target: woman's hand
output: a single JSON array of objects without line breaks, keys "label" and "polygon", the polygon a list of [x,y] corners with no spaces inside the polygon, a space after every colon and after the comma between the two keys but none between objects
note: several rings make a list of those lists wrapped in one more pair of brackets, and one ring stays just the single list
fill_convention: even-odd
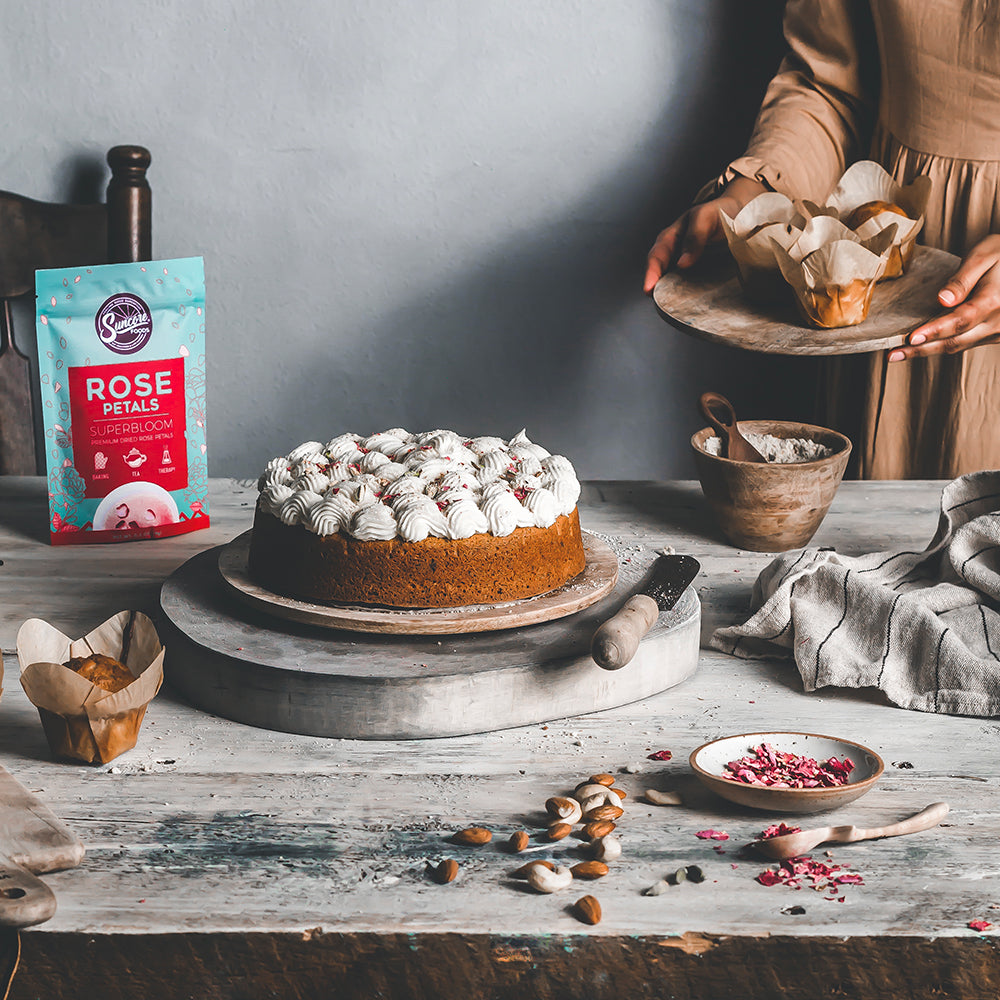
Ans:
[{"label": "woman's hand", "polygon": [[913,330],[906,345],[889,353],[890,362],[947,353],[954,354],[978,346],[1000,342],[1000,236],[992,235],[978,243],[966,257],[955,274],[938,294],[938,301],[950,310]]},{"label": "woman's hand", "polygon": [[719,197],[689,209],[669,227],[660,233],[648,255],[643,292],[650,294],[659,278],[674,264],[682,270],[692,266],[700,257],[707,243],[721,239],[723,235],[719,214],[720,208],[733,218],[752,198],[768,190],[763,184],[748,178],[736,177]]}]

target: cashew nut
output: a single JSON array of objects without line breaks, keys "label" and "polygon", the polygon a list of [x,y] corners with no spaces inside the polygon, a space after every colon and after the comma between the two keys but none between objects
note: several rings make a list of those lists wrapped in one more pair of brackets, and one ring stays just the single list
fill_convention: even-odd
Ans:
[{"label": "cashew nut", "polygon": [[617,859],[622,853],[621,842],[610,834],[600,838],[592,841],[591,845],[594,857],[598,860],[606,862]]},{"label": "cashew nut", "polygon": [[607,791],[607,786],[596,783],[590,782],[577,787],[572,796],[582,803],[589,797],[597,795],[604,795]]},{"label": "cashew nut", "polygon": [[647,789],[644,793],[645,800],[653,805],[662,806],[682,805],[682,799],[678,792],[662,792],[655,789]]},{"label": "cashew nut", "polygon": [[569,867],[558,867],[551,870],[539,864],[531,868],[527,876],[528,883],[537,891],[543,893],[553,893],[569,886],[573,880],[573,875]]},{"label": "cashew nut", "polygon": [[573,825],[581,820],[583,811],[579,802],[574,798],[554,797],[546,800],[546,810],[551,816],[560,821]]},{"label": "cashew nut", "polygon": [[621,807],[621,799],[609,788],[602,786],[596,786],[600,787],[601,791],[588,796],[581,801],[582,810],[584,814],[602,805],[606,804],[618,807]]}]

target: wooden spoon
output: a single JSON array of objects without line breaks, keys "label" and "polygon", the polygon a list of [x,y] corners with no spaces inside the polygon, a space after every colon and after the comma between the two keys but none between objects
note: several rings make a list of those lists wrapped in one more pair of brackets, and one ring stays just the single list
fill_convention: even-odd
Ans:
[{"label": "wooden spoon", "polygon": [[[722,456],[737,461],[766,463],[765,457],[751,444],[744,438],[739,430],[734,409],[730,401],[719,393],[707,392],[700,397],[699,404],[702,412],[711,425],[721,437],[723,445]],[[722,413],[721,417],[717,415],[718,411]]]},{"label": "wooden spoon", "polygon": [[820,844],[828,842],[846,843],[904,835],[929,829],[937,825],[949,813],[949,804],[938,801],[920,812],[902,821],[879,828],[861,829],[852,825],[812,829],[756,841],[754,847],[761,853],[778,861],[798,857]]}]

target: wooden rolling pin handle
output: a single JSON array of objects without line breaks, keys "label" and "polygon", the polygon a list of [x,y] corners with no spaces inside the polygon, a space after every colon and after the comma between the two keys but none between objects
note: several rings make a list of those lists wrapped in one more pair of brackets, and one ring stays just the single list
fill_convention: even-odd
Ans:
[{"label": "wooden rolling pin handle", "polygon": [[592,658],[602,669],[617,670],[629,663],[637,651],[639,643],[659,617],[659,608],[655,600],[645,595],[637,594],[630,598],[617,614],[598,628],[592,642]]},{"label": "wooden rolling pin handle", "polygon": [[0,855],[0,926],[25,927],[44,922],[53,916],[56,910],[56,898],[47,885],[32,874]]}]

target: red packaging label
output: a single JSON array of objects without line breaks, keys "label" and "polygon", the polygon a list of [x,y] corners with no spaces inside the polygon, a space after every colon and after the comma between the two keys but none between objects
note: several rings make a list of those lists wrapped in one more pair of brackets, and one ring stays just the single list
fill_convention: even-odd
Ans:
[{"label": "red packaging label", "polygon": [[138,480],[155,483],[168,491],[185,489],[188,484],[185,400],[184,357],[170,359],[68,368],[68,382],[73,432],[73,455],[75,467],[84,480],[86,498],[103,498],[115,487]]}]

